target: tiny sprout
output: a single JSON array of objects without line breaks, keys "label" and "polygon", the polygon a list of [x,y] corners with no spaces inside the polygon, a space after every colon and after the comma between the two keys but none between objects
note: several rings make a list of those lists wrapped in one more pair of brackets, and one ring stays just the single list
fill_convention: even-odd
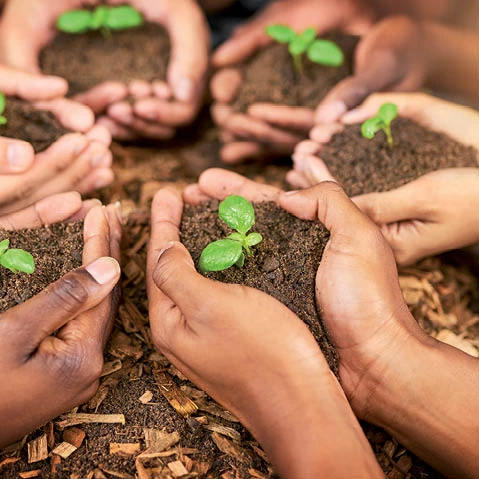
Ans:
[{"label": "tiny sprout", "polygon": [[368,139],[372,139],[378,131],[383,130],[387,138],[388,144],[391,148],[394,144],[391,129],[391,122],[397,117],[398,113],[397,105],[390,103],[384,103],[379,109],[376,116],[365,121],[361,126],[361,132],[363,136]]},{"label": "tiny sprout", "polygon": [[2,114],[5,112],[6,104],[6,99],[4,94],[2,93],[0,93],[0,125],[3,125],[7,124],[7,118]]},{"label": "tiny sprout", "polygon": [[305,52],[309,60],[315,63],[327,66],[336,67],[342,65],[344,61],[344,56],[342,51],[338,45],[330,40],[320,39],[316,39],[316,31],[311,27],[306,29],[301,33],[297,33],[289,27],[282,25],[271,25],[266,28],[266,34],[279,43],[286,44],[293,59],[295,70],[302,75],[303,71],[302,57]]},{"label": "tiny sprout", "polygon": [[263,239],[260,233],[254,233],[247,234],[255,222],[255,213],[252,204],[244,198],[240,196],[229,196],[219,204],[218,216],[231,228],[235,231],[225,238],[211,243],[205,248],[201,254],[199,262],[201,272],[222,271],[236,264],[239,267],[244,266],[245,256],[252,256],[251,247],[260,243]]},{"label": "tiny sprout", "polygon": [[9,249],[9,239],[6,239],[0,242],[0,265],[8,269],[14,273],[22,272],[28,274],[32,274],[35,270],[34,260],[31,254],[21,249]]},{"label": "tiny sprout", "polygon": [[143,16],[133,7],[126,5],[114,6],[116,7],[98,6],[92,11],[82,9],[69,11],[61,15],[58,19],[56,24],[58,29],[64,33],[75,34],[80,34],[92,30],[101,30],[105,32],[112,30],[123,30],[137,27],[142,25],[144,21]]}]

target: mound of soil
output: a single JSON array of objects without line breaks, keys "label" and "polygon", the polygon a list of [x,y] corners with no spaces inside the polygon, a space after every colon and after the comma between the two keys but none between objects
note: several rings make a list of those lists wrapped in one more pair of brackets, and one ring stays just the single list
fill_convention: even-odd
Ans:
[{"label": "mound of soil", "polygon": [[324,36],[324,37],[337,43],[341,48],[345,57],[343,65],[339,67],[328,67],[312,63],[307,58],[303,60],[304,71],[303,75],[298,75],[294,68],[293,62],[286,45],[278,44],[273,44],[261,50],[246,63],[242,66],[243,82],[237,97],[233,105],[236,110],[245,112],[250,104],[261,102],[265,102],[293,106],[302,106],[315,108],[330,90],[340,81],[352,74],[354,51],[358,42],[358,37],[336,33]]},{"label": "mound of soil", "polygon": [[167,67],[170,55],[170,41],[166,30],[158,25],[150,23],[146,23],[140,27],[119,32],[113,32],[108,36],[99,32],[90,32],[79,35],[71,35],[63,33],[58,33],[52,42],[43,49],[40,56],[40,64],[43,72],[50,75],[55,75],[65,78],[70,84],[69,94],[73,95],[87,90],[99,84],[109,81],[128,83],[132,80],[144,80],[150,82],[154,80],[165,80]]},{"label": "mound of soil", "polygon": [[[262,233],[263,241],[254,248],[254,255],[246,259],[245,266],[241,268],[233,267],[221,272],[207,273],[208,277],[224,282],[242,284],[262,290],[283,303],[301,318],[309,327],[325,355],[332,370],[337,373],[338,366],[336,354],[328,339],[316,307],[314,291],[316,274],[322,255],[323,250],[329,238],[329,232],[320,223],[300,220],[272,203],[255,203],[256,223],[252,230]],[[212,241],[226,237],[232,231],[218,216],[218,201],[197,206],[185,205],[181,227],[181,240],[190,252],[197,265],[202,249]]]},{"label": "mound of soil", "polygon": [[0,126],[0,136],[22,140],[30,143],[33,147],[36,153],[43,151],[65,134],[70,132],[65,129],[51,112],[36,109],[32,104],[16,98],[11,97],[7,97],[6,108],[4,114],[8,121],[6,125]]},{"label": "mound of soil", "polygon": [[361,133],[359,124],[347,126],[343,131],[333,136],[330,142],[321,150],[320,155],[347,193],[351,196],[373,192],[391,190],[407,183],[427,173],[440,169],[454,167],[479,167],[479,159],[477,150],[457,142],[446,135],[428,129],[409,119],[398,118],[392,122],[392,132],[394,140],[394,146],[390,148],[382,131],[371,140],[364,138]]},{"label": "mound of soil", "polygon": [[68,272],[82,265],[83,237],[83,222],[66,224],[57,224],[36,229],[29,229],[14,231],[0,230],[0,241],[8,238],[10,242],[10,248],[19,248],[29,252],[33,255],[35,262],[35,272],[31,275],[21,273],[15,274],[0,266],[0,313],[16,305],[24,302],[40,292]]}]

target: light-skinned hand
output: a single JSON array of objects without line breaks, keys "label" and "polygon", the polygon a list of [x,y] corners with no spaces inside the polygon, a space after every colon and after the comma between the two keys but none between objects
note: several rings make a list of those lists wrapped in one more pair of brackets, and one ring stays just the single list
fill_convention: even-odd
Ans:
[{"label": "light-skinned hand", "polygon": [[[2,346],[0,350],[0,373],[3,393],[0,402],[0,417],[2,424],[0,435],[0,447],[12,442],[60,414],[86,401],[96,392],[103,363],[103,350],[112,327],[116,296],[112,291],[120,276],[120,269],[118,263],[121,228],[117,206],[90,205],[84,225],[83,267],[69,273],[36,296],[0,315],[0,326]],[[45,217],[42,213],[47,200],[43,200],[38,219],[33,219],[28,211],[16,218],[22,226],[35,225]],[[72,206],[78,199],[64,197]]]}]

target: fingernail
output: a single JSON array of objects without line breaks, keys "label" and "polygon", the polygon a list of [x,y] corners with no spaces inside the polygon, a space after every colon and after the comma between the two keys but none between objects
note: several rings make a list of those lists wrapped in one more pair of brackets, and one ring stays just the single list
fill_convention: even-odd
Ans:
[{"label": "fingernail", "polygon": [[187,77],[180,77],[174,86],[175,96],[179,100],[187,103],[193,101],[194,93],[194,85],[191,79]]},{"label": "fingernail", "polygon": [[98,259],[85,268],[90,275],[94,278],[96,282],[102,285],[109,283],[119,275],[121,271],[118,262],[114,259],[110,257],[103,257]]},{"label": "fingernail", "polygon": [[292,190],[294,191],[289,191],[284,193],[285,196],[292,196],[298,193],[300,191],[298,190]]},{"label": "fingernail", "polygon": [[121,224],[123,220],[122,206],[120,201],[118,201],[115,203],[115,207],[118,219]]},{"label": "fingernail", "polygon": [[89,141],[84,135],[82,135],[76,140],[76,144],[77,143],[75,148],[74,151],[75,156],[77,156],[82,153],[85,149]]},{"label": "fingernail", "polygon": [[28,144],[18,143],[10,143],[7,148],[7,160],[10,167],[11,171],[18,172],[25,171],[31,163],[31,149]]},{"label": "fingernail", "polygon": [[175,243],[176,242],[172,241],[168,243],[167,243],[164,248],[161,249],[158,255],[157,262],[159,262],[162,256],[165,252],[173,247],[174,247]]},{"label": "fingernail", "polygon": [[101,178],[94,183],[94,189],[100,189],[102,188],[110,185],[112,181],[111,179]]},{"label": "fingernail", "polygon": [[347,111],[346,105],[341,101],[333,101],[335,102],[328,103],[322,107],[319,108],[315,116],[316,122],[321,123],[328,123],[336,121]]}]

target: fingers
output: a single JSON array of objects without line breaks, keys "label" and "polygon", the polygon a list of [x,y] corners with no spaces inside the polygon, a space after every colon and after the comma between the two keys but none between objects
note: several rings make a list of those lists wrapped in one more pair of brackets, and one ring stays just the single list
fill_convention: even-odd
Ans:
[{"label": "fingers", "polygon": [[86,133],[86,137],[91,141],[95,141],[104,145],[108,147],[110,146],[112,141],[112,137],[108,129],[101,125],[96,125]]},{"label": "fingers", "polygon": [[189,104],[177,102],[166,101],[156,98],[147,98],[136,102],[133,108],[133,112],[138,116],[146,120],[161,124],[162,129],[169,126],[175,127],[188,125],[193,120],[197,110],[196,106]]},{"label": "fingers", "polygon": [[51,196],[39,201],[31,206],[19,211],[2,216],[0,216],[0,228],[10,230],[29,228],[35,228],[63,221],[70,218],[82,208],[82,203],[80,194],[75,192],[69,192]]},{"label": "fingers", "polygon": [[221,200],[230,195],[238,195],[243,196],[249,200],[254,202],[271,201],[276,201],[282,190],[269,185],[257,183],[242,176],[236,173],[216,168],[212,168],[202,173],[198,181],[199,189],[207,196]]},{"label": "fingers", "polygon": [[267,156],[267,151],[264,146],[256,142],[240,141],[234,141],[223,146],[220,151],[220,157],[224,163],[232,165],[240,163],[250,159],[255,159]]},{"label": "fingers", "polygon": [[211,93],[214,99],[218,102],[226,104],[229,104],[233,102],[242,83],[242,78],[240,70],[233,68],[227,68],[219,71],[212,77],[210,84]]},{"label": "fingers", "polygon": [[106,128],[110,133],[113,138],[119,141],[132,141],[138,139],[139,135],[128,127],[121,124],[114,120],[108,116],[102,116],[97,119],[96,124]]},{"label": "fingers", "polygon": [[0,89],[5,95],[12,96],[17,96],[28,101],[35,101],[48,100],[66,95],[68,88],[67,82],[62,78],[37,74],[33,74],[5,66],[0,66]]},{"label": "fingers", "polygon": [[165,19],[165,26],[169,33],[171,41],[171,56],[167,74],[168,82],[176,99],[186,103],[198,103],[201,98],[205,83],[209,60],[209,30],[204,16],[196,2],[191,0],[184,0],[180,2],[170,0],[167,7],[168,13]]},{"label": "fingers", "polygon": [[[112,290],[120,276],[120,268],[116,260],[107,257],[98,259],[87,267],[80,268],[69,273],[33,298],[9,310],[7,318],[16,326],[11,329],[15,332],[11,345],[16,355],[27,357],[34,353],[42,340],[56,331],[81,313],[98,305]],[[38,312],[42,313],[39,321]]]},{"label": "fingers", "polygon": [[49,111],[54,114],[62,125],[66,128],[72,131],[86,133],[93,127],[95,120],[94,114],[90,108],[75,101],[63,98],[42,102],[36,102],[35,107],[39,109]]},{"label": "fingers", "polygon": [[76,95],[73,99],[86,105],[97,115],[105,112],[109,105],[124,100],[128,95],[128,89],[126,85],[118,82],[106,82],[96,86],[89,90]]},{"label": "fingers", "polygon": [[22,173],[29,169],[33,165],[34,159],[34,151],[32,146],[28,142],[6,138],[0,138],[0,174],[2,175],[17,174]]},{"label": "fingers", "polygon": [[295,171],[301,173],[310,187],[322,182],[328,181],[329,182],[338,182],[330,172],[323,160],[313,155],[303,155],[295,154],[293,157]]},{"label": "fingers", "polygon": [[307,132],[314,126],[314,112],[308,108],[296,107],[263,103],[252,104],[248,109],[248,115],[252,117],[280,128],[284,128],[290,130],[297,130],[301,132]]}]

